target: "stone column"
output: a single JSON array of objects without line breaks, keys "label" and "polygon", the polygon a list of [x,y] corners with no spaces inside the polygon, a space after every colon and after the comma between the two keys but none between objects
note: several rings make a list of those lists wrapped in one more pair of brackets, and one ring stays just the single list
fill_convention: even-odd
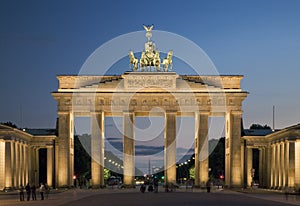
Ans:
[{"label": "stone column", "polygon": [[295,142],[293,141],[288,141],[289,147],[289,151],[288,149],[289,156],[288,160],[289,164],[288,169],[288,187],[295,187],[295,157]]},{"label": "stone column", "polygon": [[262,159],[263,169],[262,173],[263,177],[263,182],[262,187],[267,188],[269,187],[268,182],[268,176],[269,166],[268,155],[268,151],[267,147],[263,147],[262,152],[263,150],[263,155]]},{"label": "stone column", "polygon": [[286,140],[284,143],[284,166],[283,164],[284,174],[283,180],[284,184],[283,187],[286,188],[288,187],[288,183],[289,167],[289,142]]},{"label": "stone column", "polygon": [[0,141],[0,189],[3,189],[5,187],[6,181],[5,171],[6,167],[5,165],[6,163],[6,157],[5,152],[6,154],[5,146],[6,148],[5,143],[6,145],[5,141],[1,140]]},{"label": "stone column", "polygon": [[53,147],[47,147],[47,185],[50,186],[54,186],[52,185],[53,181],[53,163],[54,165],[53,158]]},{"label": "stone column", "polygon": [[124,134],[123,139],[123,162],[124,166],[123,170],[124,174],[124,183],[125,185],[130,187],[134,186],[135,168],[135,158],[134,137],[134,113],[130,111],[127,111],[123,113],[123,120]]},{"label": "stone column", "polygon": [[92,113],[91,120],[91,134],[92,132],[91,139],[91,169],[92,183],[92,187],[95,188],[104,187],[104,134],[104,112],[100,112],[98,113]]},{"label": "stone column", "polygon": [[27,183],[25,181],[25,162],[26,164],[25,155],[24,145],[23,141],[20,145],[20,165],[21,163],[20,170],[20,174],[21,180],[20,180],[22,185],[26,185]]},{"label": "stone column", "polygon": [[263,148],[259,148],[259,172],[258,170],[259,174],[259,185],[262,186],[263,186],[264,179],[263,175],[264,167],[264,161],[263,161],[264,159],[263,154],[264,156]]},{"label": "stone column", "polygon": [[14,168],[16,168],[15,173],[15,183],[16,187],[18,187],[19,189],[20,185],[20,143],[18,142],[16,142],[15,146],[16,146],[15,150],[16,154],[16,165],[15,163],[16,167]]},{"label": "stone column", "polygon": [[279,165],[280,169],[280,188],[283,188],[285,184],[284,180],[285,172],[284,163],[285,165],[284,150],[284,142],[280,142],[280,160],[279,164],[281,165]]},{"label": "stone column", "polygon": [[272,172],[271,177],[272,175],[271,181],[272,189],[275,189],[276,185],[275,187],[276,181],[276,174],[275,170],[276,168],[275,169],[276,154],[275,156],[276,152],[276,144],[274,143],[272,143],[271,148],[271,154],[272,152],[271,157],[272,157],[271,160],[271,172],[272,170],[271,174]]},{"label": "stone column", "polygon": [[71,112],[58,112],[59,119],[58,132],[58,160],[57,158],[58,164],[58,186],[72,186],[73,184],[74,166],[73,168],[74,158],[74,143],[73,134],[74,136],[73,115]]},{"label": "stone column", "polygon": [[243,139],[241,139],[241,157],[240,155],[241,163],[241,176],[242,184],[243,188],[247,187],[247,182],[246,180],[247,174],[245,174],[246,170],[245,162],[246,154],[245,156],[246,149],[245,140]]},{"label": "stone column", "polygon": [[166,111],[165,114],[165,121],[164,142],[164,162],[165,182],[168,183],[176,183],[176,118],[177,112],[175,111]]},{"label": "stone column", "polygon": [[271,188],[272,187],[271,184],[271,172],[272,156],[272,150],[269,144],[266,148],[265,162],[266,164],[266,186],[267,188]]},{"label": "stone column", "polygon": [[242,173],[241,154],[241,119],[242,111],[231,111],[226,113],[226,128],[225,151],[225,185],[228,187],[242,187],[242,176],[241,171]]},{"label": "stone column", "polygon": [[247,179],[247,187],[251,187],[252,186],[251,182],[252,184],[252,176],[253,160],[253,149],[248,147],[246,149],[246,163]]},{"label": "stone column", "polygon": [[16,142],[17,141],[13,140],[11,142],[11,164],[12,170],[11,168],[12,178],[12,187],[18,187],[18,185],[16,185]]},{"label": "stone column", "polygon": [[5,166],[4,164],[5,172],[5,177],[3,177],[5,181],[5,187],[13,187],[12,176],[12,171],[13,167],[11,163],[12,163],[12,155],[13,155],[11,151],[11,146],[12,142],[10,141],[5,141],[5,156],[4,154],[5,160]]},{"label": "stone column", "polygon": [[36,164],[35,148],[33,147],[31,147],[30,150],[30,160],[31,164],[30,165],[31,175],[31,179],[30,183],[36,184],[36,177],[35,179],[36,173],[36,168],[35,164]]},{"label": "stone column", "polygon": [[208,158],[209,154],[208,147],[208,117],[209,113],[207,112],[196,112],[195,115],[195,186],[198,187],[205,184],[208,180]]},{"label": "stone column", "polygon": [[276,143],[275,150],[275,187],[278,188],[280,187],[280,175],[281,173],[280,168],[281,170],[280,165],[280,144],[278,143]]},{"label": "stone column", "polygon": [[25,163],[25,169],[24,167],[25,171],[25,182],[26,184],[28,183],[32,183],[30,182],[29,173],[29,167],[30,161],[29,152],[28,154],[29,149],[28,149],[29,147],[27,142],[24,146]]},{"label": "stone column", "polygon": [[19,149],[19,170],[18,168],[19,175],[18,173],[19,179],[18,177],[19,181],[19,185],[23,185],[24,187],[24,184],[22,180],[22,178],[23,174],[22,176],[23,168],[23,157],[22,144],[20,141],[18,145]]},{"label": "stone column", "polygon": [[34,166],[35,170],[35,185],[38,186],[40,182],[39,181],[39,148],[35,148],[34,150],[34,154],[35,158],[34,157],[35,161],[35,168]]},{"label": "stone column", "polygon": [[295,153],[294,157],[295,167],[295,179],[294,183],[296,188],[300,188],[300,141],[298,140],[296,140],[295,143],[295,150],[294,148]]},{"label": "stone column", "polygon": [[58,187],[58,182],[59,166],[59,148],[57,139],[56,139],[54,144],[55,146],[54,145],[55,150],[54,152],[55,158],[54,165],[55,163],[54,176],[54,181],[55,187]]}]

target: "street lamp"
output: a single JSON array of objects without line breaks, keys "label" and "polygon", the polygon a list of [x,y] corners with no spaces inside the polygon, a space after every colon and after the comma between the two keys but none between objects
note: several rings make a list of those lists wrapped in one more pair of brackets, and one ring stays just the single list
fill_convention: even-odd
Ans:
[{"label": "street lamp", "polygon": [[76,175],[74,175],[73,178],[74,190],[76,186]]}]

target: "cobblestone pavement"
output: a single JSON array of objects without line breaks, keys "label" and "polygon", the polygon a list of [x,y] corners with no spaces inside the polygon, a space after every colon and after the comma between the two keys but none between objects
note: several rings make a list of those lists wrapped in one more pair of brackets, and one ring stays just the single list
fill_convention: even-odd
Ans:
[{"label": "cobblestone pavement", "polygon": [[118,189],[106,188],[108,189],[92,190],[86,190],[74,189],[58,192],[54,194],[50,194],[48,198],[42,201],[38,194],[38,200],[34,201],[27,201],[21,202],[17,193],[12,192],[8,194],[0,194],[0,206],[17,205],[42,205],[46,206],[51,205],[73,206],[86,204],[87,205],[126,205],[130,206],[139,205],[145,206],[149,205],[153,206],[166,205],[185,205],[189,206],[196,205],[222,205],[239,206],[241,205],[246,206],[251,205],[260,206],[273,206],[296,205],[300,205],[300,196],[292,195],[286,196],[280,193],[260,191],[256,192],[242,192],[244,193],[228,190],[213,190],[212,193],[207,193],[203,190],[179,189],[174,192],[165,193],[162,187],[158,193],[151,193],[147,192],[143,194],[139,192],[139,188],[133,189]]}]

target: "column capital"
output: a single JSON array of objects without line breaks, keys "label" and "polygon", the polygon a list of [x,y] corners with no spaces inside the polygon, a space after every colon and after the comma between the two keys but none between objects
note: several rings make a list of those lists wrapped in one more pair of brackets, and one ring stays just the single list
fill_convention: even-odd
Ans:
[{"label": "column capital", "polygon": [[105,112],[101,110],[99,111],[91,111],[90,114],[93,115],[99,115],[104,113]]},{"label": "column capital", "polygon": [[242,115],[243,113],[243,111],[241,110],[230,110],[225,113],[229,113],[235,115]]},{"label": "column capital", "polygon": [[166,110],[165,112],[166,114],[175,113],[177,114],[177,110]]},{"label": "column capital", "polygon": [[134,110],[123,110],[123,114],[134,114]]},{"label": "column capital", "polygon": [[196,114],[205,115],[210,115],[210,111],[206,110],[198,110],[194,113]]},{"label": "column capital", "polygon": [[58,111],[57,114],[60,115],[67,115],[73,113],[70,111]]}]

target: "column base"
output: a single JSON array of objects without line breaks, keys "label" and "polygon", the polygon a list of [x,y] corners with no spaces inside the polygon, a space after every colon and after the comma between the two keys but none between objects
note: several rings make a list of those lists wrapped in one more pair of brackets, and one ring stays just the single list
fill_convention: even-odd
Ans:
[{"label": "column base", "polygon": [[201,185],[194,185],[193,187],[197,189],[206,189],[206,186],[204,185],[205,186]]},{"label": "column base", "polygon": [[106,188],[106,185],[92,185],[91,188],[94,189],[102,189]]},{"label": "column base", "polygon": [[136,186],[131,184],[123,184],[122,183],[121,188],[136,188]]},{"label": "column base", "polygon": [[224,188],[229,189],[244,189],[243,185],[229,185],[231,186],[225,185]]}]

